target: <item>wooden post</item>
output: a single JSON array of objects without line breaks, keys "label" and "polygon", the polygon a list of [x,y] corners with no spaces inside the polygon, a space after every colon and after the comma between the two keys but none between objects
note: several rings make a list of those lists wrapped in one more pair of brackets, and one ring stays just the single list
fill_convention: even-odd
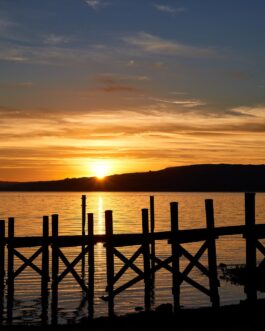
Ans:
[{"label": "wooden post", "polygon": [[176,202],[171,202],[170,204],[171,226],[171,241],[172,263],[172,281],[173,307],[175,314],[180,308],[180,260],[179,262],[180,256],[180,249],[178,239],[179,224],[178,219],[178,203]]},{"label": "wooden post", "polygon": [[44,294],[48,291],[49,273],[49,241],[48,243],[49,237],[49,217],[47,216],[43,216],[43,242],[42,261],[42,293]]},{"label": "wooden post", "polygon": [[150,264],[150,257],[149,236],[149,230],[148,209],[142,209],[142,223],[143,243],[143,253],[144,273],[145,294],[145,310],[150,312],[151,306],[150,294],[151,290],[151,285]]},{"label": "wooden post", "polygon": [[151,245],[151,255],[153,258],[151,261],[151,265],[152,273],[151,271],[152,283],[152,287],[154,287],[155,277],[155,272],[153,271],[155,267],[155,263],[154,259],[155,255],[155,241],[153,237],[155,230],[155,220],[154,201],[154,196],[150,196],[150,231],[152,236]]},{"label": "wooden post", "polygon": [[[83,239],[85,238],[85,234],[86,218],[86,195],[82,195],[82,235]],[[85,274],[85,257],[83,254],[82,259],[82,278],[84,278]],[[85,248],[85,244],[82,244],[82,253],[84,252]]]},{"label": "wooden post", "polygon": [[43,216],[43,241],[42,262],[42,272],[41,285],[42,307],[42,325],[46,325],[48,321],[48,293],[49,271],[49,241],[48,243],[49,237],[49,217],[47,216]]},{"label": "wooden post", "polygon": [[108,298],[109,296],[108,303],[108,310],[109,316],[113,316],[114,314],[114,264],[113,243],[113,223],[112,212],[111,210],[107,210],[106,212],[105,210],[105,221],[106,243],[106,251],[107,273],[107,280]]},{"label": "wooden post", "polygon": [[14,231],[14,218],[9,218],[8,221],[8,285],[7,306],[7,319],[8,323],[12,323],[13,309],[14,289],[14,253],[13,249]]},{"label": "wooden post", "polygon": [[59,264],[58,243],[58,216],[59,215],[56,214],[52,215],[52,297],[51,308],[52,319],[51,317],[52,324],[56,325],[58,322],[58,278]]},{"label": "wooden post", "polygon": [[256,249],[255,226],[255,193],[245,193],[245,221],[246,235],[245,233],[246,241],[246,267],[247,277],[246,281],[245,292],[247,296],[247,302],[252,305],[256,303],[257,297],[257,290],[255,285],[256,267]]},{"label": "wooden post", "polygon": [[220,305],[220,301],[218,288],[219,284],[217,269],[216,246],[214,230],[215,229],[214,220],[214,215],[213,200],[211,199],[206,199],[205,202],[206,218],[207,230],[208,240],[207,238],[208,250],[208,260],[209,278],[210,296],[213,308],[214,307],[219,307]]},{"label": "wooden post", "polygon": [[95,271],[94,256],[94,220],[93,215],[92,213],[88,213],[88,244],[89,248],[88,259],[88,267],[89,265],[88,274],[88,284],[89,288],[88,295],[88,309],[89,315],[92,319],[94,315],[94,275]]},{"label": "wooden post", "polygon": [[3,320],[4,300],[4,289],[5,269],[5,222],[4,220],[0,220],[0,322],[1,324]]}]

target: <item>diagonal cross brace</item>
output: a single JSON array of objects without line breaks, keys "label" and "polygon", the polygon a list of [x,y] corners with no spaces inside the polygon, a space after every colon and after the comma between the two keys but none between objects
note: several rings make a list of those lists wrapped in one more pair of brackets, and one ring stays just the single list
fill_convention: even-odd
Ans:
[{"label": "diagonal cross brace", "polygon": [[[83,281],[75,270],[71,264],[59,248],[58,250],[58,254],[62,261],[66,266],[72,274],[73,276],[79,284],[81,288],[82,288],[84,292],[88,293],[88,289],[85,285]],[[58,283],[62,280],[58,278],[57,280],[57,284]]]},{"label": "diagonal cross brace", "polygon": [[204,253],[208,247],[207,242],[204,242],[195,255],[193,256],[185,249],[181,246],[180,247],[182,253],[190,262],[183,272],[182,274],[186,276],[188,275],[195,266],[203,273],[207,276],[210,277],[208,269],[199,262],[199,260]]},{"label": "diagonal cross brace", "polygon": [[[206,288],[200,284],[187,276],[193,268],[195,266],[207,276],[209,277],[209,270],[198,261],[208,247],[207,242],[204,242],[197,252],[194,256],[190,254],[187,250],[180,246],[182,254],[189,260],[191,261],[184,271],[177,274],[180,279],[180,285],[184,280],[189,284],[194,287],[208,296],[210,295],[210,291]],[[172,266],[168,264],[172,262],[173,258],[174,257],[170,256],[164,260],[162,260],[155,256],[151,255],[151,260],[155,261],[158,264],[153,268],[150,271],[154,273],[159,270],[163,268],[169,271],[169,272],[173,272]],[[115,296],[132,286],[138,282],[144,279],[144,275],[142,271],[139,275],[114,290],[114,296]],[[103,299],[108,301],[108,296],[104,296]],[[123,256],[126,260],[126,262],[130,261],[132,258],[129,260]],[[136,251],[134,255],[137,253]]]},{"label": "diagonal cross brace", "polygon": [[[89,252],[89,246],[87,246],[71,263],[68,261],[69,264],[66,269],[62,272],[60,276],[58,276],[58,282],[62,281],[65,276],[72,270],[69,269],[73,269],[78,263],[87,252]],[[66,258],[65,255],[64,257]]]},{"label": "diagonal cross brace", "polygon": [[[157,264],[151,271],[155,272],[163,268],[164,268],[169,271],[172,272],[172,267],[168,265],[172,260],[172,255],[164,260],[160,260],[159,258],[155,257],[155,262],[156,260]],[[206,288],[190,278],[186,275],[182,275],[182,273],[178,273],[179,277],[184,279],[187,283],[196,288],[205,294],[209,296],[210,295],[210,291]],[[114,296],[118,295],[120,293],[138,282],[144,279],[144,275],[140,276],[140,275],[134,278],[118,288],[114,290]],[[105,296],[101,298],[108,301],[108,296]]]},{"label": "diagonal cross brace", "polygon": [[[179,272],[178,275],[180,279],[180,284],[184,281],[185,281],[192,286],[196,288],[205,294],[209,296],[210,295],[210,291],[206,288],[200,284],[189,277],[188,278],[188,274],[191,270],[193,266],[191,267],[189,266],[193,263],[190,263],[183,272]],[[155,272],[160,269],[163,268],[171,272],[173,272],[173,268],[172,267],[168,265],[171,261],[172,263],[173,257],[171,256],[164,260],[160,260],[160,259],[156,257],[153,257],[156,262],[157,262],[157,266],[151,270]],[[194,258],[197,256],[201,256],[205,250],[204,244],[196,254]],[[207,271],[208,273],[208,270],[204,267]]]},{"label": "diagonal cross brace", "polygon": [[42,270],[32,263],[40,254],[43,250],[43,247],[40,247],[30,258],[26,258],[25,256],[15,249],[13,248],[14,255],[15,255],[21,260],[24,262],[14,273],[14,278],[18,276],[25,268],[29,266],[30,267],[42,276]]},{"label": "diagonal cross brace", "polygon": [[173,272],[173,268],[168,264],[172,262],[173,258],[172,256],[169,257],[164,260],[159,259],[157,256],[151,255],[151,259],[158,264],[152,268],[151,268],[150,272],[153,273],[154,273],[160,269],[163,268],[167,270],[172,273]]},{"label": "diagonal cross brace", "polygon": [[265,248],[263,244],[258,240],[256,242],[256,246],[259,251],[265,256]]},{"label": "diagonal cross brace", "polygon": [[[211,295],[210,290],[206,288],[197,282],[187,276],[183,276],[182,274],[182,277],[184,277],[184,280],[189,284],[194,287],[208,296],[210,296]],[[179,274],[181,275],[181,273]]]},{"label": "diagonal cross brace", "polygon": [[[115,296],[122,292],[128,288],[132,286],[138,282],[144,279],[144,274],[140,275],[139,275],[122,285],[113,291],[113,295]],[[161,261],[161,259],[159,264],[155,266],[155,268],[151,270],[151,271],[155,272],[164,267],[164,265],[171,262],[172,258],[171,256],[164,261]],[[108,300],[108,296],[105,296],[101,298],[104,300]]]},{"label": "diagonal cross brace", "polygon": [[130,268],[135,271],[138,275],[143,275],[143,271],[139,268],[133,263],[138,257],[142,252],[142,245],[141,247],[137,249],[137,250],[129,259],[127,258],[120,252],[115,248],[113,248],[113,252],[123,263],[124,261],[124,265],[115,276],[114,279],[114,283],[118,281],[123,274]]}]

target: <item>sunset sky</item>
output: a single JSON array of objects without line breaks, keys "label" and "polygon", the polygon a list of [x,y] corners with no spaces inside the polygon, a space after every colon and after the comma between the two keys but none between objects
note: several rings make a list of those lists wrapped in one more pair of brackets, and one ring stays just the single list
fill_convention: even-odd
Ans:
[{"label": "sunset sky", "polygon": [[56,179],[71,177],[94,176],[99,168],[110,174],[127,172],[156,170],[172,166],[207,163],[227,163],[258,164],[265,162],[265,1],[261,0],[159,0],[0,0],[0,180],[20,181]]}]

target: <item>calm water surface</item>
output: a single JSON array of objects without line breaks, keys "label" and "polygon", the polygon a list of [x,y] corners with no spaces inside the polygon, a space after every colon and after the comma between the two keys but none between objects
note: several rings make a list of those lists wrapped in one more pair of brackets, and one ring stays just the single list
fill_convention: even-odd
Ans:
[{"label": "calm water surface", "polygon": [[[149,208],[149,196],[154,194],[155,198],[156,231],[165,231],[170,230],[169,203],[173,201],[179,202],[179,220],[181,229],[188,229],[205,227],[204,200],[210,198],[214,200],[216,226],[240,225],[244,223],[244,193],[170,193],[153,192],[139,193],[118,193],[93,192],[87,194],[87,211],[94,213],[95,227],[95,234],[104,234],[104,211],[109,209],[113,210],[114,226],[114,233],[130,233],[141,232],[141,208]],[[81,193],[72,192],[54,193],[48,193],[0,192],[0,220],[15,216],[15,236],[33,236],[42,234],[42,215],[59,214],[59,233],[66,235],[81,234]],[[13,323],[40,323],[41,309],[39,275],[27,267],[24,272],[16,279]],[[79,287],[69,274],[59,286],[59,308],[58,315],[60,323],[68,323],[77,322],[83,317],[87,315],[87,306]],[[95,316],[107,315],[107,305],[100,297],[106,293],[105,248],[99,243],[95,249]],[[245,262],[245,242],[240,236],[232,236],[217,240],[218,263],[234,264]],[[115,310],[118,315],[134,311],[135,306],[143,306],[143,281],[115,297]],[[162,303],[172,303],[171,286],[171,276],[168,272],[160,270],[156,275],[155,292],[153,306],[155,307]],[[181,289],[181,304],[186,307],[210,306],[209,298],[184,283]],[[222,304],[236,303],[245,298],[244,289],[221,280],[220,295]],[[265,223],[265,194],[261,193],[256,195],[256,223]],[[156,251],[158,256],[162,258],[169,256],[171,247],[165,243],[157,245]],[[208,287],[207,279],[198,271],[194,270],[191,274],[193,278]],[[80,252],[80,248],[63,249],[70,261]],[[200,243],[184,245],[193,254],[200,247]],[[121,284],[132,277],[134,273],[128,271],[117,284]],[[130,257],[136,248],[120,249]],[[33,254],[34,250],[29,249],[19,250],[27,256]],[[182,258],[181,263],[182,268],[186,266],[186,261]],[[121,264],[118,259],[115,263],[117,270]],[[201,262],[206,262],[207,254],[201,258]],[[22,263],[15,259],[15,263],[18,267]],[[139,266],[143,263],[139,257]],[[80,270],[80,265],[75,269]]]}]

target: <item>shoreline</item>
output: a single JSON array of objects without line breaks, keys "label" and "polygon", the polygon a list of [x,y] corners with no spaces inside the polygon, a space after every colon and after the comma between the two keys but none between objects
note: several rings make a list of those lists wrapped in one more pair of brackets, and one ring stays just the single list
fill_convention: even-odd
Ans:
[{"label": "shoreline", "polygon": [[248,305],[245,300],[239,304],[233,305],[222,306],[218,308],[206,307],[202,308],[182,309],[176,313],[172,313],[172,304],[163,304],[153,311],[147,312],[138,312],[130,313],[125,315],[109,317],[98,317],[94,319],[84,318],[79,324],[39,325],[29,325],[25,324],[11,325],[1,325],[1,330],[17,330],[24,327],[30,330],[49,330],[53,329],[62,330],[73,330],[73,327],[76,331],[87,330],[142,330],[154,330],[159,329],[164,330],[174,329],[180,331],[205,330],[222,331],[258,331],[265,330],[265,318],[264,314],[265,304],[265,299],[259,299],[255,305]]}]

